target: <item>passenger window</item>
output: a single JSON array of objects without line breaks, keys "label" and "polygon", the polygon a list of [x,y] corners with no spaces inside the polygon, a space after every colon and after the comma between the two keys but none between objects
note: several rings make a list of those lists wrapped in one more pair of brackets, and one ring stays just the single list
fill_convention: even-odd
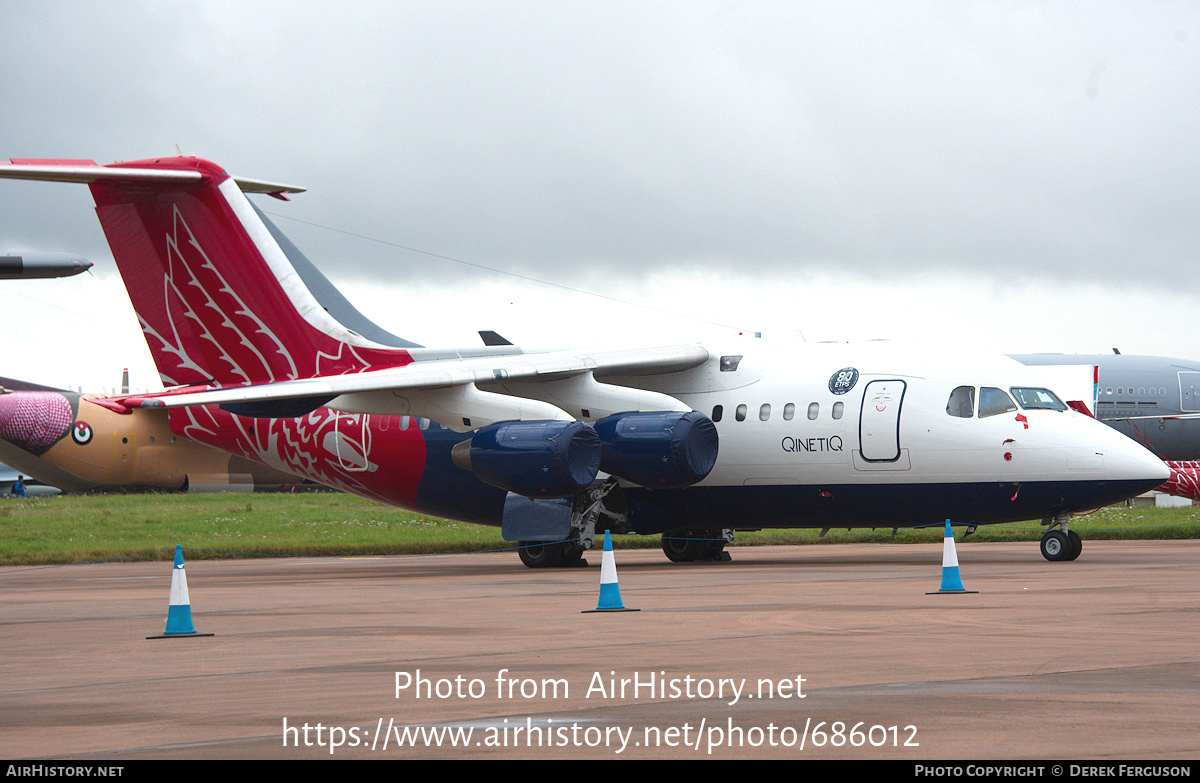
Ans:
[{"label": "passenger window", "polygon": [[715,423],[721,421],[723,414],[723,405],[715,405],[713,409],[711,420]]},{"label": "passenger window", "polygon": [[765,421],[769,420],[771,409],[770,404],[764,404],[760,406],[759,417],[761,421]]},{"label": "passenger window", "polygon": [[812,402],[808,407],[807,416],[809,420],[817,420],[819,413],[819,404],[816,402]]},{"label": "passenger window", "polygon": [[399,422],[399,426],[400,430],[408,430],[410,422],[410,417],[407,415],[401,415]]},{"label": "passenger window", "polygon": [[838,420],[842,418],[844,409],[844,403],[840,401],[833,404],[832,415],[833,419]]},{"label": "passenger window", "polygon": [[999,388],[983,387],[980,389],[979,406],[979,417],[983,418],[1006,413],[1018,409],[1006,393]]},{"label": "passenger window", "polygon": [[735,419],[740,422],[745,420],[747,415],[747,405],[743,404],[739,404],[735,410]]},{"label": "passenger window", "polygon": [[973,414],[975,397],[975,389],[971,386],[959,386],[952,391],[945,410],[950,416],[962,418],[971,418]]},{"label": "passenger window", "polygon": [[795,411],[795,406],[792,402],[785,405],[783,413],[783,419],[786,421],[790,421],[793,419]]}]

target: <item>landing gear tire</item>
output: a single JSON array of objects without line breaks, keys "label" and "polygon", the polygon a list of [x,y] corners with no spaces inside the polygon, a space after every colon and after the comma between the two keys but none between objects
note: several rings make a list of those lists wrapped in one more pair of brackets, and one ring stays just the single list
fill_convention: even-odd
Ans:
[{"label": "landing gear tire", "polygon": [[1071,547],[1071,551],[1069,555],[1066,559],[1069,561],[1073,561],[1078,558],[1081,552],[1082,545],[1082,541],[1078,533],[1069,530],[1067,534]]},{"label": "landing gear tire", "polygon": [[547,568],[582,565],[588,564],[582,558],[585,549],[575,542],[559,543],[519,542],[518,554],[523,564],[530,568]]},{"label": "landing gear tire", "polygon": [[520,542],[518,552],[522,563],[530,568],[546,568],[553,567],[563,564],[564,554],[561,544],[544,544],[536,542]]},{"label": "landing gear tire", "polygon": [[726,543],[721,530],[675,530],[662,534],[662,551],[673,562],[717,561],[717,562],[731,561],[730,555],[724,551]]},{"label": "landing gear tire", "polygon": [[685,537],[680,533],[678,534],[663,534],[661,543],[662,549],[667,558],[673,562],[694,562],[704,555],[704,542]]},{"label": "landing gear tire", "polygon": [[1069,535],[1053,529],[1044,534],[1041,540],[1041,553],[1046,560],[1054,562],[1070,560],[1073,552],[1078,556],[1078,549],[1072,543]]}]

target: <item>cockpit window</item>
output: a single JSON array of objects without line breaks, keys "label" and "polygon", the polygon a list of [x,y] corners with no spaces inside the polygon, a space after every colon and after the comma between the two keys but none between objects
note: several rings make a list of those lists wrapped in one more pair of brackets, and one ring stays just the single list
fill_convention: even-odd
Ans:
[{"label": "cockpit window", "polygon": [[1035,409],[1066,410],[1067,406],[1050,390],[1043,388],[1010,388],[1011,393],[1021,408],[1028,410]]},{"label": "cockpit window", "polygon": [[1017,407],[1003,390],[991,387],[982,387],[980,391],[979,406],[979,417],[984,418],[1009,412],[1017,409]]},{"label": "cockpit window", "polygon": [[971,418],[973,414],[975,398],[975,389],[971,386],[960,386],[953,390],[946,407],[946,412],[951,416],[963,418]]}]

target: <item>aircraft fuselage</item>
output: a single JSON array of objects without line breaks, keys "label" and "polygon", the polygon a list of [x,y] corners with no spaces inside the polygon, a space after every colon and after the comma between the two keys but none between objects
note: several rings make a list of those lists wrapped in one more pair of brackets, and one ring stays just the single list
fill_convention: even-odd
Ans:
[{"label": "aircraft fuselage", "polygon": [[[1012,389],[1042,389],[1037,372],[1002,357],[931,360],[892,344],[771,346],[758,340],[738,344],[692,370],[653,376],[598,378],[604,383],[635,386],[675,397],[714,420],[719,434],[719,457],[708,477],[683,489],[654,489],[620,481],[630,532],[656,533],[683,527],[727,528],[908,526],[944,523],[978,524],[1047,517],[1093,508],[1154,488],[1168,476],[1160,461],[1128,439],[1074,411],[1018,406]],[[327,484],[422,512],[491,525],[502,525],[507,494],[452,463],[449,450],[469,436],[418,417],[336,412],[336,400],[297,419],[254,419],[233,415],[210,406],[171,409],[171,423],[176,433]],[[1002,394],[1011,410],[982,410],[984,395]],[[970,400],[969,405],[947,412],[953,395]]]}]

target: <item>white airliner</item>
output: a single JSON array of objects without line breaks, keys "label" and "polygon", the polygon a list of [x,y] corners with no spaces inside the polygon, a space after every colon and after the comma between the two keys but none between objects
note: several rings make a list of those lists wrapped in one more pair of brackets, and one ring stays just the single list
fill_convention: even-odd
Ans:
[{"label": "white airliner", "polygon": [[890,343],[796,345],[738,338],[725,345],[677,345],[602,351],[524,352],[510,344],[446,350],[384,344],[361,337],[322,308],[292,264],[298,252],[249,202],[244,192],[282,195],[299,189],[231,177],[218,166],[197,158],[175,157],[99,166],[89,161],[20,161],[0,166],[0,177],[89,183],[100,219],[167,391],[160,394],[114,396],[105,402],[113,410],[165,406],[176,433],[335,487],[430,514],[500,527],[506,540],[521,542],[521,560],[533,567],[577,562],[598,531],[663,535],[663,550],[674,561],[719,557],[736,530],[769,528],[890,528],[951,523],[968,526],[1036,518],[1054,526],[1042,539],[1042,553],[1051,560],[1075,559],[1082,545],[1068,524],[1071,514],[1121,500],[1160,486],[1170,475],[1161,460],[1118,432],[1070,409],[1040,379],[1039,371],[1003,357],[950,355],[910,350]]}]

